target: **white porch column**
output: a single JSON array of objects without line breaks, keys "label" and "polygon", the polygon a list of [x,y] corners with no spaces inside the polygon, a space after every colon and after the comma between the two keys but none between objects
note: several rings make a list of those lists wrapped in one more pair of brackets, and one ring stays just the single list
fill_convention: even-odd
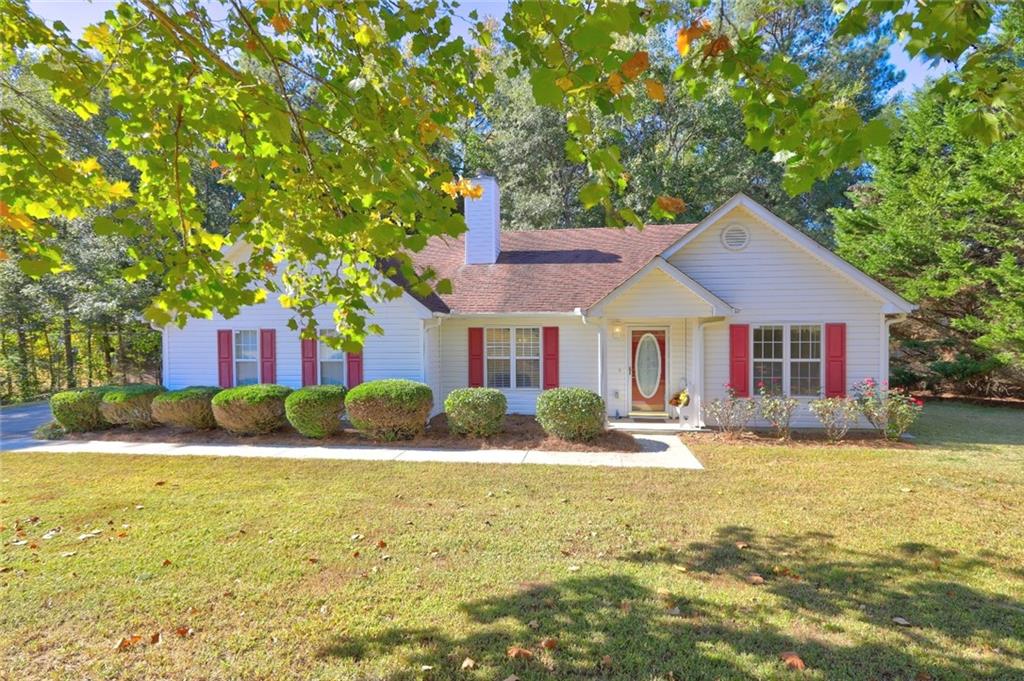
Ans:
[{"label": "white porch column", "polygon": [[607,323],[602,319],[597,328],[598,389],[599,394],[605,402],[607,412]]}]

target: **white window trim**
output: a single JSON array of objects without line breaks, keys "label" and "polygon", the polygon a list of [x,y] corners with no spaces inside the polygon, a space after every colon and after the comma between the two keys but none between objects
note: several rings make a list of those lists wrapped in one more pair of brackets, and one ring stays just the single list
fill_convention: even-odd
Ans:
[{"label": "white window trim", "polygon": [[[526,392],[539,392],[543,390],[544,374],[544,352],[543,327],[527,325],[521,326],[493,325],[484,327],[483,352],[483,381],[485,387],[493,387],[488,384],[488,361],[490,357],[488,353],[487,334],[487,329],[509,329],[509,357],[497,357],[493,359],[510,359],[510,386],[495,388],[499,390]],[[517,329],[532,330],[537,330],[539,342],[539,353],[537,357],[529,356],[522,359],[537,359],[539,364],[538,387],[518,388],[517,383],[516,363],[518,358],[516,351],[516,333]]]},{"label": "white window trim", "polygon": [[[245,328],[241,329],[232,329],[232,386],[239,387],[237,366],[239,361],[252,362],[256,363],[256,384],[261,383],[261,368],[260,364],[261,352],[261,335],[259,329],[253,329]],[[241,332],[251,332],[255,333],[256,339],[256,357],[252,360],[244,359],[240,361],[237,355],[237,334]]]},{"label": "white window trim", "polygon": [[[758,360],[754,354],[754,328],[783,327],[783,376],[783,396],[809,400],[818,399],[824,394],[825,382],[825,334],[824,323],[814,322],[765,322],[750,325],[751,330],[748,350],[750,361],[749,375],[750,395],[758,395],[758,388],[754,381],[754,362],[759,361],[780,361],[778,360]],[[820,392],[816,395],[792,395],[791,374],[791,342],[791,327],[812,327],[819,326],[819,357],[817,361],[819,365],[819,380]],[[798,359],[794,361],[816,361],[810,360]]]},{"label": "white window trim", "polygon": [[[340,385],[344,386],[348,386],[347,367],[347,353],[342,351],[340,359],[324,359],[322,353],[324,342],[319,336],[317,339],[317,367],[317,385],[336,385],[334,384],[323,384],[323,362],[336,362],[341,364],[341,374],[342,380]],[[338,335],[329,333],[323,335]]]}]

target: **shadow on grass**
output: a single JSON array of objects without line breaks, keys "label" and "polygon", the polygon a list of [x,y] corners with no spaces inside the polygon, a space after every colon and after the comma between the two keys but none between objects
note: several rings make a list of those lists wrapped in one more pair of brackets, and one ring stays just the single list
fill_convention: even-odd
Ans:
[{"label": "shadow on grass", "polygon": [[[661,550],[626,554],[621,560],[647,564],[686,565],[686,572],[672,571],[679,579],[704,581],[703,588],[679,588],[676,593],[655,592],[628,575],[576,576],[548,583],[526,584],[515,594],[471,601],[461,605],[471,632],[455,638],[438,629],[393,627],[377,635],[336,638],[321,650],[322,657],[359,662],[387,656],[408,670],[383,677],[392,681],[417,678],[470,678],[458,666],[467,655],[477,661],[477,678],[562,679],[601,678],[630,679],[739,679],[786,678],[789,673],[778,659],[780,651],[796,650],[809,667],[830,679],[1021,679],[1022,668],[1012,663],[1024,634],[1024,605],[1010,597],[988,594],[960,584],[957,577],[979,569],[1002,569],[999,558],[970,558],[919,543],[896,546],[891,555],[874,555],[835,549],[828,534],[763,537],[744,527],[725,527],[713,543],[694,543],[684,552]],[[531,660],[509,660],[508,647],[521,645],[534,655]],[[545,650],[539,642],[549,636],[559,640],[555,650]],[[764,576],[764,585],[746,583],[753,572]],[[893,623],[894,616],[909,620],[909,628]],[[950,639],[964,648],[950,649]]]}]

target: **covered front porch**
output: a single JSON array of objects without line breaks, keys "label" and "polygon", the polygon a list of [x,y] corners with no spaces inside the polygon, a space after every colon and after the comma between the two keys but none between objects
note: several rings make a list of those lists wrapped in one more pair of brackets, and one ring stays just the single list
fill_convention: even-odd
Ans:
[{"label": "covered front porch", "polygon": [[[657,258],[588,311],[585,319],[598,327],[598,352],[599,390],[606,403],[608,416],[613,428],[635,431],[699,430],[703,427],[701,404],[704,384],[704,326],[722,322],[735,310],[661,258]],[[684,400],[674,405],[685,391]]]}]

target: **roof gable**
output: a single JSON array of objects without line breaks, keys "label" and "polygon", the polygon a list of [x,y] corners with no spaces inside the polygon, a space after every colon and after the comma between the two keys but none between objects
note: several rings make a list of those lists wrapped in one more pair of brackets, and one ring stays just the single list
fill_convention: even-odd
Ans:
[{"label": "roof gable", "polygon": [[903,298],[774,214],[766,208],[743,193],[739,193],[710,214],[673,244],[661,252],[661,257],[668,259],[692,243],[716,224],[738,209],[745,209],[759,221],[800,249],[804,253],[811,256],[834,272],[845,278],[883,302],[883,310],[888,313],[909,313],[917,307]]}]

